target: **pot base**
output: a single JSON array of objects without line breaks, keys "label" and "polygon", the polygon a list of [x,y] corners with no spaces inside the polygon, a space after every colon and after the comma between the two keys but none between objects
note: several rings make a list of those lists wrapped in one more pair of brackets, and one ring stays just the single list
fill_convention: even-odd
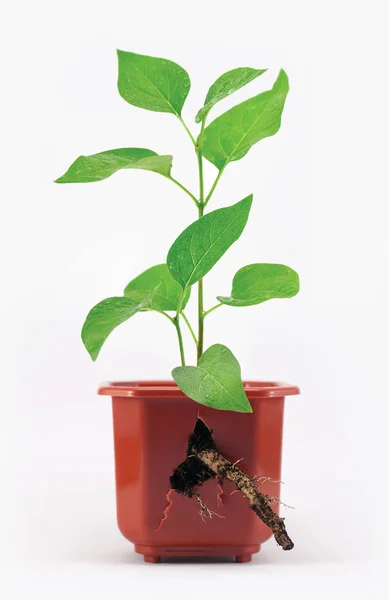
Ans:
[{"label": "pot base", "polygon": [[178,546],[150,546],[135,544],[135,551],[140,554],[143,554],[145,562],[155,564],[161,562],[161,557],[170,557],[174,558],[179,557],[236,557],[236,562],[241,563],[250,562],[252,558],[252,554],[259,552],[261,545],[235,546]]}]

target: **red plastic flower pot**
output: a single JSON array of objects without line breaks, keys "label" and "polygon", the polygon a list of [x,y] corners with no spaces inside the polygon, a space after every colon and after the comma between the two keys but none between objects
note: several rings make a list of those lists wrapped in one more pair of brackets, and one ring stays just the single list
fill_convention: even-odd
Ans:
[{"label": "red plastic flower pot", "polygon": [[[217,410],[202,406],[185,396],[173,382],[157,381],[139,382],[117,382],[100,385],[99,394],[112,396],[116,475],[117,511],[119,530],[128,540],[134,543],[136,552],[143,554],[146,562],[159,562],[161,556],[236,556],[237,562],[250,562],[252,554],[258,552],[262,543],[271,537],[272,533],[249,508],[247,500],[239,493],[230,494],[235,488],[228,480],[221,486],[214,480],[207,481],[201,488],[201,496],[209,507],[220,515],[203,522],[199,514],[199,506],[196,499],[183,498],[169,488],[169,478],[173,471],[186,457],[188,438],[193,431],[197,418],[201,418],[211,430],[218,451],[233,462],[240,460],[239,466],[251,476],[267,477],[280,481],[281,466],[283,418],[285,396],[299,394],[298,387],[270,382],[245,382],[245,389],[254,413],[240,413]],[[279,496],[280,483],[265,483],[260,490],[272,496]]]}]

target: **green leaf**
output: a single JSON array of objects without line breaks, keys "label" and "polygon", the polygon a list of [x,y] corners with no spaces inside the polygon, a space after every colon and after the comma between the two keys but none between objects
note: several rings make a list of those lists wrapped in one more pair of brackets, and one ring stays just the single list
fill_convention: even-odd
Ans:
[{"label": "green leaf", "polygon": [[246,224],[251,206],[253,196],[251,195],[232,206],[215,210],[200,218],[183,231],[170,248],[167,259],[167,265],[173,277],[184,289],[194,284],[205,276],[233,243],[239,238]]},{"label": "green leaf", "polygon": [[92,308],[87,316],[82,329],[81,337],[84,344],[92,359],[96,360],[105,341],[111,332],[119,325],[127,320],[135,314],[149,306],[156,291],[155,290],[141,302],[137,302],[125,297],[113,297],[105,299]]},{"label": "green leaf", "polygon": [[228,71],[218,78],[210,88],[205,99],[204,105],[197,114],[195,119],[196,123],[202,122],[208,114],[210,110],[215,104],[252,81],[268,70],[264,69],[259,70],[247,67],[242,67]]},{"label": "green leaf", "polygon": [[118,50],[118,90],[123,99],[135,106],[152,111],[172,113],[180,117],[183,106],[190,89],[190,80],[187,72],[177,64],[169,60],[142,55]]},{"label": "green leaf", "polygon": [[169,178],[172,166],[172,156],[168,155],[161,156],[150,150],[139,148],[121,148],[111,150],[88,156],[80,156],[74,161],[66,173],[55,181],[57,183],[78,183],[95,182],[103,180],[109,177],[117,171],[121,169],[139,169],[153,171]]},{"label": "green leaf", "polygon": [[274,298],[289,298],[297,294],[299,290],[299,278],[297,273],[292,269],[284,265],[276,264],[262,264],[258,263],[245,266],[238,271],[234,277],[231,295],[230,297],[217,296],[217,299],[224,304],[232,306],[249,306],[258,304]]},{"label": "green leaf", "polygon": [[[142,302],[158,285],[158,288],[151,301],[149,307],[151,310],[168,311],[176,311],[183,292],[182,288],[175,280],[170,273],[166,264],[159,264],[148,269],[132,280],[126,287],[124,291],[124,295],[137,302]],[[182,304],[182,309],[184,309],[188,301],[190,294],[189,288]]]},{"label": "green leaf", "polygon": [[241,371],[239,363],[233,354],[225,345],[215,344],[208,349],[201,357],[197,367],[189,366],[178,367],[172,370],[172,375],[179,388],[190,398],[203,405],[220,410],[227,410],[239,412],[253,412],[245,393],[241,378]]},{"label": "green leaf", "polygon": [[229,162],[238,160],[245,156],[252,146],[264,138],[274,135],[279,130],[281,123],[281,117],[289,87],[287,75],[282,69],[272,89],[258,95],[234,107],[214,120],[204,131],[202,151],[203,155],[221,171]]}]

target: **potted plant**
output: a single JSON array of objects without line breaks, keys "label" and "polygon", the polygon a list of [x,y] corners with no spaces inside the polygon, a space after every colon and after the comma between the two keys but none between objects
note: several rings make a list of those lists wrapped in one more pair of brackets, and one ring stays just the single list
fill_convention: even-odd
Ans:
[{"label": "potted plant", "polygon": [[[142,148],[120,148],[77,158],[57,183],[95,182],[108,178],[120,169],[144,169],[161,175],[180,187],[197,209],[197,218],[173,242],[165,259],[156,256],[158,263],[132,279],[121,295],[104,299],[91,309],[82,328],[82,340],[92,359],[96,360],[103,344],[113,329],[136,314],[155,310],[169,320],[177,335],[180,364],[172,356],[172,381],[141,381],[108,383],[99,387],[99,394],[112,396],[113,407],[118,521],[121,532],[149,562],[158,562],[161,556],[235,555],[238,562],[246,562],[272,534],[284,550],[291,550],[293,544],[278,513],[284,397],[299,392],[297,387],[271,382],[242,382],[239,362],[230,349],[219,343],[204,350],[204,325],[213,311],[256,305],[274,298],[289,298],[298,293],[299,277],[293,269],[279,264],[252,263],[242,267],[233,277],[231,294],[217,296],[217,303],[209,308],[203,306],[203,280],[215,264],[244,231],[253,199],[251,195],[227,207],[208,212],[208,207],[222,174],[231,162],[243,158],[255,143],[278,132],[289,87],[286,73],[281,69],[272,88],[235,106],[208,124],[207,120],[214,105],[264,73],[267,69],[237,68],[222,75],[210,88],[196,119],[201,129],[196,139],[182,117],[182,109],[190,88],[190,78],[183,68],[172,61],[118,50],[118,90],[124,100],[139,108],[173,114],[185,129],[197,155],[199,179],[199,194],[193,193],[172,176],[172,157]],[[189,367],[186,363],[181,324],[188,327],[196,347],[197,363]],[[197,290],[198,321],[195,329],[184,312],[196,284]],[[206,191],[203,173],[204,158],[218,169],[213,184]]]}]

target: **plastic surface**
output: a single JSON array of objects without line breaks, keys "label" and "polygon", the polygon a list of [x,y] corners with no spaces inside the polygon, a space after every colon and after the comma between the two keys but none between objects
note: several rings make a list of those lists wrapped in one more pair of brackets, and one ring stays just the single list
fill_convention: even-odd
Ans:
[{"label": "plastic surface", "polygon": [[[230,494],[236,488],[226,480],[222,487],[214,480],[207,481],[199,490],[206,504],[224,518],[214,517],[203,522],[199,514],[199,506],[196,499],[183,498],[169,489],[169,478],[174,468],[185,459],[188,439],[199,415],[213,431],[213,437],[219,451],[232,462],[240,460],[240,467],[251,475],[270,477],[280,481],[284,400],[286,396],[300,393],[297,387],[269,382],[246,382],[245,388],[254,413],[237,413],[204,407],[186,397],[173,382],[154,382],[123,382],[104,384],[99,388],[99,394],[112,395],[113,413],[118,526],[122,534],[135,545],[135,550],[143,554],[147,562],[159,562],[160,556],[237,556],[237,562],[247,562],[262,543],[271,536],[271,532],[248,507],[247,500],[239,493]],[[265,483],[260,489],[271,496],[279,496],[280,484]]]}]

